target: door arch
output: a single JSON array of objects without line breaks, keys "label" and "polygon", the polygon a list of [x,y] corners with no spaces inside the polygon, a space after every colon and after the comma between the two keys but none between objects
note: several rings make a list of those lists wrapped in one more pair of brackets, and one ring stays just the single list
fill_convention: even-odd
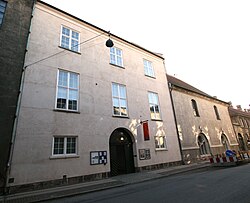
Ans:
[{"label": "door arch", "polygon": [[206,155],[211,154],[210,147],[209,143],[205,135],[201,133],[200,135],[199,133],[198,140],[197,139],[200,151],[200,155]]},{"label": "door arch", "polygon": [[132,135],[127,129],[123,128],[119,128],[115,130],[114,130],[110,137],[109,141],[110,155],[110,160],[111,176],[119,175],[122,174],[133,173],[135,170],[134,161],[133,150],[133,146]]}]

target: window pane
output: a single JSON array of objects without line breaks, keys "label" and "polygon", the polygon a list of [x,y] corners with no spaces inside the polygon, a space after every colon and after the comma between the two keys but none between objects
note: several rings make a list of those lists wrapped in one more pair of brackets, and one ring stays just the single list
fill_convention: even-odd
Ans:
[{"label": "window pane", "polygon": [[53,154],[63,154],[64,152],[64,138],[54,138],[54,147]]},{"label": "window pane", "polygon": [[73,73],[71,73],[70,76],[70,82],[69,87],[72,88],[76,88],[77,90],[78,86],[78,75]]},{"label": "window pane", "polygon": [[78,41],[72,39],[71,42],[71,50],[76,51],[78,51],[78,46],[79,48],[78,43]]},{"label": "window pane", "polygon": [[70,36],[70,29],[63,27],[62,30],[62,34],[68,36]]},{"label": "window pane", "polygon": [[113,111],[114,115],[120,115],[119,104],[119,99],[113,98]]},{"label": "window pane", "polygon": [[148,92],[150,93],[148,93],[149,103],[151,104],[155,103],[153,101],[153,93]]},{"label": "window pane", "polygon": [[4,7],[0,6],[0,12],[3,13],[4,13],[5,9]]},{"label": "window pane", "polygon": [[111,49],[110,47],[110,53],[115,54],[115,50],[113,46]]},{"label": "window pane", "polygon": [[76,154],[76,138],[67,138],[67,143],[66,154]]},{"label": "window pane", "polygon": [[77,41],[79,38],[79,33],[78,33],[74,31],[72,31],[72,38],[76,39]]},{"label": "window pane", "polygon": [[118,84],[112,84],[112,96],[114,97],[118,97],[119,96],[118,91]]},{"label": "window pane", "polygon": [[62,36],[61,46],[65,48],[69,48],[69,38],[68,38],[64,36]]},{"label": "window pane", "polygon": [[120,51],[122,50],[116,49],[116,53],[118,57],[119,55],[121,57],[122,52]]},{"label": "window pane", "polygon": [[117,65],[122,66],[122,58],[121,57],[117,57]]},{"label": "window pane", "polygon": [[68,73],[63,71],[59,71],[59,78],[58,85],[63,86],[65,86],[66,88],[68,81]]},{"label": "window pane", "polygon": [[67,89],[62,87],[58,87],[58,98],[65,98],[66,100],[67,96]]},{"label": "window pane", "polygon": [[126,90],[125,86],[121,86],[121,84],[119,90],[120,88],[120,98],[126,98]]},{"label": "window pane", "polygon": [[2,1],[0,1],[0,6],[5,7],[6,7],[6,2]]},{"label": "window pane", "polygon": [[115,64],[116,64],[115,55],[112,55],[111,53],[110,58],[110,63]]},{"label": "window pane", "polygon": [[120,106],[123,107],[127,107],[126,100],[122,99],[120,101]]}]

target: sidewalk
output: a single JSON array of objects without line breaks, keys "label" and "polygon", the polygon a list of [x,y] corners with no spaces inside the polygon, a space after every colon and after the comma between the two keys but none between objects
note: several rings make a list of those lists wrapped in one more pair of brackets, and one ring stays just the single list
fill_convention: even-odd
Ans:
[{"label": "sidewalk", "polygon": [[122,175],[100,180],[71,185],[52,188],[22,193],[8,195],[6,196],[0,196],[0,203],[6,202],[10,202],[17,203],[17,202],[22,203],[42,201],[59,198],[81,194],[103,190],[112,188],[117,187],[126,186],[124,185],[134,184],[155,179],[157,179],[177,174],[201,169],[205,168],[210,167],[210,163],[206,162],[196,163],[188,165],[184,165],[172,167],[156,170]]}]

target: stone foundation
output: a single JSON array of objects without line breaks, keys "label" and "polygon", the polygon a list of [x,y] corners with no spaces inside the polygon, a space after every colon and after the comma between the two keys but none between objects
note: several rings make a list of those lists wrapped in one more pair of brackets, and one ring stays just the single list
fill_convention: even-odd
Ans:
[{"label": "stone foundation", "polygon": [[141,167],[137,167],[135,170],[137,171],[135,172],[140,172],[144,171],[155,170],[169,167],[173,166],[177,166],[182,165],[182,162],[181,161],[178,161],[174,162],[164,163],[158,164],[145,166]]}]

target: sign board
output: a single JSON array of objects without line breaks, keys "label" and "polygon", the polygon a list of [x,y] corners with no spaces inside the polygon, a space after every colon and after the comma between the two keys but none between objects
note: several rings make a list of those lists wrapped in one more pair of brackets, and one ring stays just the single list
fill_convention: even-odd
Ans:
[{"label": "sign board", "polygon": [[103,165],[107,164],[107,151],[94,151],[90,152],[90,164],[92,165],[105,164]]},{"label": "sign board", "polygon": [[146,160],[151,159],[150,150],[151,149],[139,149],[139,159],[142,160]]},{"label": "sign board", "polygon": [[226,150],[226,156],[231,157],[236,155],[235,152],[234,152],[230,150]]}]

